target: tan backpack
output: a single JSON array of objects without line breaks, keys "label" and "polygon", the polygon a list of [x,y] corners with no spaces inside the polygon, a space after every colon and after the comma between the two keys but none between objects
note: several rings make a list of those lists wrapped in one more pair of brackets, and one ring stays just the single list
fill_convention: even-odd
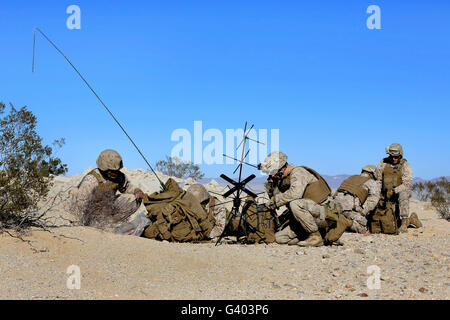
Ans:
[{"label": "tan backpack", "polygon": [[167,191],[144,196],[143,202],[146,207],[150,224],[145,230],[143,236],[152,239],[180,242],[199,241],[207,239],[214,225],[214,217],[204,211],[199,201],[191,194],[181,189],[173,179],[169,179],[166,183]]},{"label": "tan backpack", "polygon": [[256,203],[254,199],[249,196],[243,206],[241,214],[230,216],[227,218],[228,224],[225,232],[227,236],[237,236],[240,242],[251,244],[258,243],[271,243],[275,241],[275,233],[278,223],[276,213],[268,209],[258,211]]},{"label": "tan backpack", "polygon": [[398,234],[398,220],[395,211],[396,207],[395,203],[388,201],[380,200],[378,205],[375,211],[369,218],[369,228],[371,233],[397,234]]}]

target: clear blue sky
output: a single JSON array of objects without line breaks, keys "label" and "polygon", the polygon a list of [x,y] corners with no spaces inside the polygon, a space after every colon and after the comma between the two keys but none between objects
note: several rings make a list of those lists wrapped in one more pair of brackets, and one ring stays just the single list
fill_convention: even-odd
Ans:
[{"label": "clear blue sky", "polygon": [[[146,164],[100,104],[63,58],[40,35],[36,38],[36,72],[31,74],[33,27],[39,27],[55,42],[80,70],[141,148],[152,164],[170,153],[175,143],[169,139],[176,128],[185,128],[193,133],[194,120],[202,120],[204,129],[217,128],[225,134],[225,129],[240,128],[246,120],[259,128],[280,130],[280,149],[288,154],[290,162],[311,167],[324,174],[356,173],[363,165],[376,163],[385,156],[384,147],[393,142],[401,142],[416,177],[429,178],[450,174],[449,122],[450,110],[450,1],[120,1],[44,1],[32,2],[2,0],[0,4],[0,72],[0,101],[13,103],[18,107],[26,105],[38,116],[39,132],[48,144],[61,137],[66,137],[66,145],[57,153],[69,167],[69,174],[76,174],[94,163],[100,151],[112,147],[122,154],[126,167],[145,168]],[[372,3],[381,7],[381,30],[368,30],[366,8]],[[81,30],[68,30],[66,7],[76,3],[81,9]],[[234,165],[204,165],[200,167],[210,177],[232,172]]]}]

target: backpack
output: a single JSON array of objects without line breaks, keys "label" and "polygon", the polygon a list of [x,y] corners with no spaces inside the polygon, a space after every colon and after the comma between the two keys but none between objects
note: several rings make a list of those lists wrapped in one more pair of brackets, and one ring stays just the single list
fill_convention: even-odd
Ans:
[{"label": "backpack", "polygon": [[390,201],[386,201],[381,199],[375,211],[369,218],[369,228],[371,233],[397,234],[398,234],[398,220],[395,211],[396,207],[395,203]]},{"label": "backpack", "polygon": [[182,190],[173,179],[169,179],[166,183],[167,191],[144,196],[143,202],[147,210],[147,216],[150,221],[150,225],[145,230],[143,236],[152,239],[180,242],[199,241],[207,239],[214,225],[214,217],[204,211],[200,203],[194,196],[188,192]]},{"label": "backpack", "polygon": [[275,234],[278,224],[278,220],[275,212],[270,210],[267,208],[258,211],[257,204],[253,198],[249,197],[244,204],[242,210],[242,214],[229,214],[227,226],[225,232],[226,236],[236,236],[239,240],[241,242],[249,244],[260,243],[270,243],[275,242]]}]

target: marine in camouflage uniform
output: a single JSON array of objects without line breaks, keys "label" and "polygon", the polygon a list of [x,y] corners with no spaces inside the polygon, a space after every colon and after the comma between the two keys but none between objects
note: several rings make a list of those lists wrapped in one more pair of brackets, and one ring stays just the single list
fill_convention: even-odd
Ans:
[{"label": "marine in camouflage uniform", "polygon": [[388,147],[386,147],[386,152],[389,156],[381,160],[377,167],[377,178],[381,185],[381,198],[386,201],[391,201],[398,204],[399,210],[399,214],[401,221],[400,232],[405,232],[408,226],[411,224],[416,227],[421,227],[422,225],[415,213],[410,216],[409,207],[409,200],[412,194],[411,187],[413,176],[412,170],[407,160],[403,158],[403,150],[401,145],[397,143],[393,143]]},{"label": "marine in camouflage uniform", "polygon": [[368,231],[367,226],[367,217],[369,213],[373,211],[376,207],[380,198],[380,185],[376,178],[376,167],[372,165],[364,166],[360,175],[355,175],[350,177],[343,182],[337,190],[334,197],[334,201],[340,204],[342,208],[342,213],[349,219],[353,220],[353,224],[350,228],[351,231],[364,234]]},{"label": "marine in camouflage uniform", "polygon": [[224,205],[219,203],[218,199],[210,195],[204,186],[200,184],[193,184],[186,190],[197,198],[205,211],[212,215],[215,219],[215,223],[213,228],[209,236],[210,238],[214,238],[219,237],[222,233],[225,227],[226,221],[226,209]]},{"label": "marine in camouflage uniform", "polygon": [[[121,156],[114,150],[107,149],[101,152],[96,162],[98,167],[87,174],[81,181],[73,197],[73,204],[76,209],[83,214],[89,212],[96,200],[101,204],[102,198],[108,199],[113,203],[107,203],[114,209],[117,220],[113,218],[111,222],[119,224],[126,221],[140,207],[143,195],[143,192],[128,181],[127,177],[120,170],[123,166],[123,162]],[[80,221],[86,225],[90,225],[90,221]],[[85,216],[80,219],[86,218],[89,219],[89,217]]]},{"label": "marine in camouflage uniform", "polygon": [[299,234],[289,225],[275,234],[275,242],[282,244],[296,244],[300,246],[319,246],[323,245],[323,240],[318,228],[326,226],[326,215],[324,204],[329,198],[331,191],[326,183],[320,175],[312,169],[288,164],[286,155],[280,152],[273,152],[257,167],[265,173],[269,175],[266,187],[270,200],[265,203],[266,207],[273,209],[283,206],[287,206],[292,215],[309,235],[307,239],[303,241],[299,241]]}]

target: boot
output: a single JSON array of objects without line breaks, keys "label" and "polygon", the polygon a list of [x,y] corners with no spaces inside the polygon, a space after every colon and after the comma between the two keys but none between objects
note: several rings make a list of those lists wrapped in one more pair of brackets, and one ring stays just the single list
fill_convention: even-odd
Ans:
[{"label": "boot", "polygon": [[295,238],[290,240],[286,243],[289,245],[294,245],[298,244],[299,240],[298,238]]},{"label": "boot", "polygon": [[409,220],[409,225],[411,225],[416,228],[421,228],[422,226],[422,224],[418,217],[418,215],[414,212],[413,212],[410,217]]},{"label": "boot", "polygon": [[405,218],[401,219],[401,225],[399,229],[399,232],[403,233],[407,232],[407,228],[409,224],[409,218]]},{"label": "boot", "polygon": [[337,241],[347,229],[351,228],[353,224],[353,220],[346,218],[343,214],[339,214],[338,220],[335,228],[333,228],[329,230],[325,237],[326,244],[330,244]]},{"label": "boot", "polygon": [[314,247],[321,246],[323,245],[323,241],[322,236],[321,236],[319,231],[318,231],[311,233],[307,239],[303,241],[298,242],[298,245],[303,247],[307,247],[314,246]]}]

